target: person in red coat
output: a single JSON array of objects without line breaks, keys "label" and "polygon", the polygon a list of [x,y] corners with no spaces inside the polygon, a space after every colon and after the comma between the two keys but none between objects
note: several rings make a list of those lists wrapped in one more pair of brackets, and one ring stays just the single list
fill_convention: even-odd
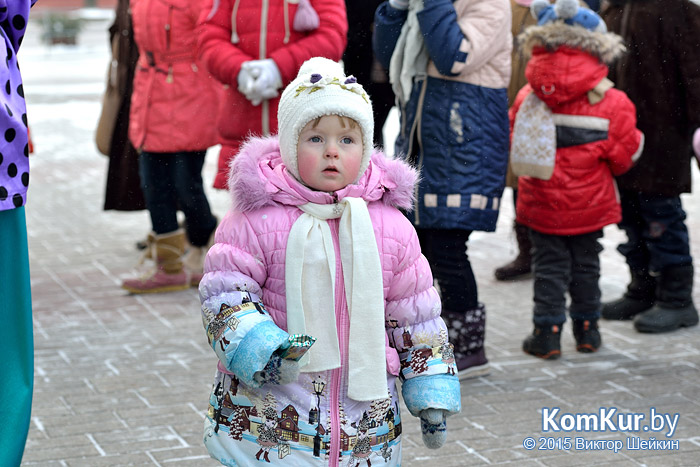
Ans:
[{"label": "person in red coat", "polygon": [[201,15],[198,44],[202,59],[212,75],[227,87],[217,125],[222,147],[219,155],[218,170],[214,182],[214,188],[226,189],[230,163],[239,150],[240,145],[250,135],[268,135],[277,133],[277,109],[281,90],[295,78],[302,63],[312,57],[321,56],[336,61],[340,60],[346,45],[348,27],[344,0],[210,0]]},{"label": "person in red coat", "polygon": [[534,331],[523,343],[524,352],[546,359],[560,357],[560,331],[566,319],[566,291],[571,295],[570,313],[577,351],[594,352],[602,345],[597,323],[601,313],[599,245],[603,227],[621,221],[621,212],[613,177],[629,170],[643,148],[643,135],[636,127],[636,109],[631,101],[607,79],[608,64],[625,50],[618,35],[606,32],[606,25],[597,14],[572,0],[558,0],[553,6],[546,0],[535,0],[531,6],[532,13],[538,20],[538,25],[527,28],[519,37],[525,53],[531,55],[525,72],[528,82],[518,94],[509,114],[511,123],[511,164],[514,172],[520,176],[516,220],[530,228],[533,245],[534,295]]},{"label": "person in red coat", "polygon": [[[206,150],[217,143],[216,121],[222,86],[209,74],[198,56],[195,31],[204,0],[131,0],[130,5],[135,41],[139,50],[139,58],[134,76],[129,123],[129,140],[139,152],[139,171],[147,208],[150,214],[153,231],[150,236],[151,254],[157,267],[149,274],[124,280],[122,287],[132,293],[161,292],[185,289],[198,284],[203,264],[203,251],[212,239],[217,224],[204,190],[202,174]],[[178,209],[185,213],[185,229],[180,228],[177,216]],[[186,239],[191,244],[192,258],[185,259]],[[192,267],[185,268],[185,262],[192,263]]]}]

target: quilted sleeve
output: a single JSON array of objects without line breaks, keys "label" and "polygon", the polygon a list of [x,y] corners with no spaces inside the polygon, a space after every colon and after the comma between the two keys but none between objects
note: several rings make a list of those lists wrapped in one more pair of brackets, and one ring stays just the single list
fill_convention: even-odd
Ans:
[{"label": "quilted sleeve", "polygon": [[427,50],[438,71],[444,76],[455,76],[467,71],[479,69],[492,58],[494,47],[503,43],[504,34],[510,35],[511,15],[506,2],[499,0],[484,0],[472,3],[467,11],[459,19],[451,0],[430,0],[417,15]]},{"label": "quilted sleeve", "polygon": [[277,326],[265,309],[260,298],[262,292],[260,284],[264,284],[267,273],[264,256],[256,235],[246,217],[240,213],[230,212],[223,220],[216,233],[216,242],[209,251],[205,260],[204,275],[199,286],[203,325],[210,345],[225,368],[236,375],[245,384],[254,388],[261,385],[253,379],[254,373],[263,369],[273,353],[287,338],[288,334]]},{"label": "quilted sleeve", "polygon": [[613,106],[614,112],[610,119],[609,136],[609,140],[613,142],[613,145],[607,156],[608,163],[614,175],[620,175],[630,169],[636,160],[640,157],[643,150],[644,142],[644,135],[636,126],[637,123],[635,106],[623,92],[615,90],[611,90],[607,92],[617,91],[613,96],[616,98]]},{"label": "quilted sleeve", "polygon": [[392,256],[392,271],[386,295],[386,325],[390,343],[398,352],[401,364],[402,394],[407,407],[413,416],[418,416],[421,411],[427,408],[443,409],[453,415],[461,410],[460,387],[456,372],[452,349],[448,341],[447,329],[441,317],[441,305],[427,260],[421,253],[417,236],[411,222],[397,210],[395,215],[385,222],[390,230],[384,241],[384,252]]},{"label": "quilted sleeve", "polygon": [[373,44],[373,49],[375,56],[384,69],[388,70],[390,66],[391,57],[401,32],[401,30],[407,18],[407,11],[395,9],[386,1],[377,8],[374,19]]}]

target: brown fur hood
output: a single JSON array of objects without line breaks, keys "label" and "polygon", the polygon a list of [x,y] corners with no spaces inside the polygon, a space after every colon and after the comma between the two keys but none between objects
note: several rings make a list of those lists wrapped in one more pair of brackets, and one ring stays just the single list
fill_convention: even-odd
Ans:
[{"label": "brown fur hood", "polygon": [[596,57],[605,64],[610,64],[617,58],[624,53],[626,49],[620,36],[614,33],[608,32],[604,33],[591,31],[579,26],[573,26],[566,24],[562,21],[554,21],[541,26],[535,25],[528,27],[518,37],[518,43],[526,57],[530,57],[534,47],[543,47],[552,52],[561,46],[566,46],[582,50]]}]

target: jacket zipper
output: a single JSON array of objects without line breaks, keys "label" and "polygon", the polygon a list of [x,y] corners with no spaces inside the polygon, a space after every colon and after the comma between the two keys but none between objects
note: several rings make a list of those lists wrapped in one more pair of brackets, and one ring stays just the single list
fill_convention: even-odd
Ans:
[{"label": "jacket zipper", "polygon": [[[170,5],[168,12],[168,20],[164,26],[165,31],[166,47],[166,53],[170,51],[171,39],[171,34],[173,11],[174,6]],[[168,73],[166,79],[166,83],[173,83],[173,67],[171,63],[168,66]]]},{"label": "jacket zipper", "polygon": [[[338,342],[340,350],[341,367],[331,370],[331,377],[332,381],[331,386],[330,401],[331,429],[331,439],[329,453],[329,466],[339,466],[338,462],[340,450],[340,423],[338,413],[338,409],[340,405],[340,391],[342,371],[342,363],[346,361],[346,356],[344,353],[347,338],[343,321],[347,319],[345,312],[347,306],[344,292],[344,285],[340,287],[342,276],[342,265],[339,245],[336,240],[339,239],[338,235],[338,220],[333,220],[329,222],[334,241],[334,251],[336,258],[336,279],[335,302],[338,306],[335,308],[338,312],[337,316],[336,327],[338,331]],[[333,198],[334,204],[338,202],[337,194],[333,193]]]}]

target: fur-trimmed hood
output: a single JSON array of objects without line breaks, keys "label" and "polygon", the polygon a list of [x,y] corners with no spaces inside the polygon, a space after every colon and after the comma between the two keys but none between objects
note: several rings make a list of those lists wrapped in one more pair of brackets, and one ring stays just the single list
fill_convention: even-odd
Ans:
[{"label": "fur-trimmed hood", "polygon": [[[245,212],[276,204],[283,204],[296,206],[310,202],[321,204],[328,204],[336,202],[332,194],[313,190],[307,187],[293,177],[287,170],[282,161],[279,149],[279,139],[275,136],[269,137],[253,137],[247,140],[230,166],[228,184],[234,209]],[[334,193],[339,200],[348,197],[361,197],[368,202],[382,200],[385,204],[406,210],[412,209],[414,198],[414,187],[418,180],[418,172],[401,160],[389,158],[379,151],[374,151],[368,167],[357,183],[348,186]]]},{"label": "fur-trimmed hood", "polygon": [[591,31],[579,26],[573,26],[566,24],[562,21],[554,21],[541,26],[535,25],[529,27],[517,37],[518,43],[526,57],[530,57],[534,47],[544,47],[549,51],[553,51],[562,46],[578,49],[587,52],[606,64],[610,64],[626,50],[621,37],[614,33],[608,32],[604,33]]}]

